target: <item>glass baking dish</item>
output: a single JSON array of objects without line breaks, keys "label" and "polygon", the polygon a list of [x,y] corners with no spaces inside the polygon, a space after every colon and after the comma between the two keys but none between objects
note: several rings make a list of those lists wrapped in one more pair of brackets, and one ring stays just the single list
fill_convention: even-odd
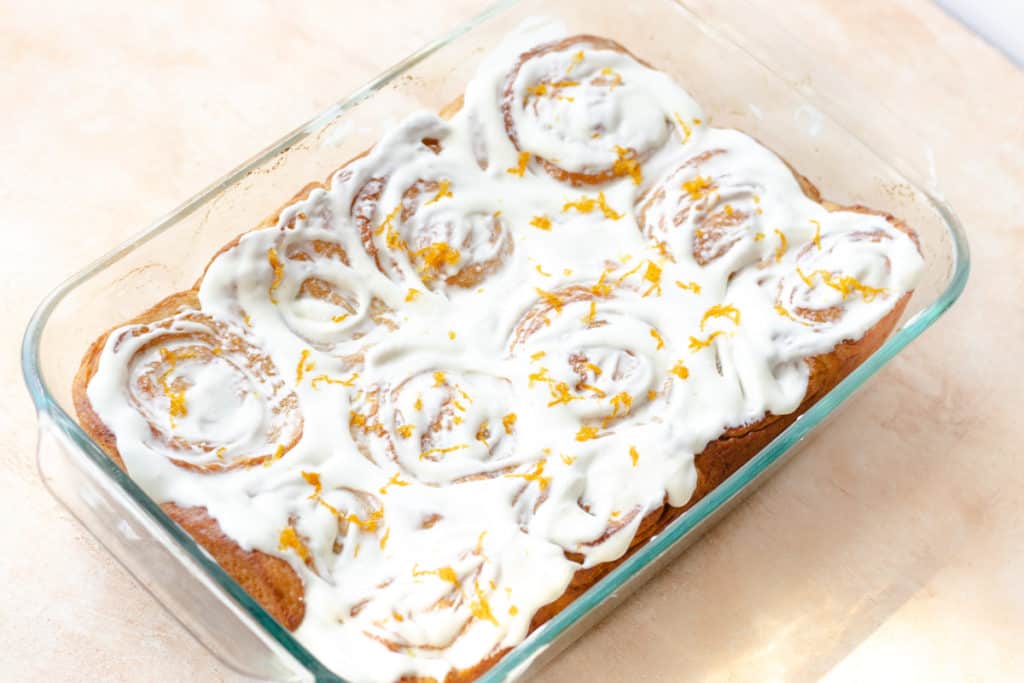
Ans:
[{"label": "glass baking dish", "polygon": [[170,292],[190,288],[217,247],[268,215],[309,180],[320,179],[371,144],[396,120],[416,109],[437,110],[457,96],[490,46],[528,17],[541,15],[561,20],[570,31],[612,37],[679,80],[711,116],[713,125],[743,129],[776,151],[819,186],[826,197],[843,204],[859,203],[903,217],[917,231],[927,263],[923,278],[896,332],[877,352],[734,475],[502,659],[481,680],[513,680],[535,671],[677,554],[734,503],[799,450],[800,443],[888,361],[927,328],[956,300],[965,285],[969,264],[967,243],[956,217],[941,199],[915,181],[920,173],[906,160],[919,154],[913,135],[896,117],[823,66],[769,16],[737,1],[693,8],[672,0],[638,0],[628,3],[594,3],[587,0],[516,0],[501,2],[416,53],[221,179],[148,229],[65,282],[40,305],[26,332],[22,353],[24,375],[39,414],[38,468],[47,487],[187,629],[230,667],[259,680],[340,681],[258,605],[130,479],[112,463],[75,422],[69,393],[86,345],[114,324],[122,323]]}]

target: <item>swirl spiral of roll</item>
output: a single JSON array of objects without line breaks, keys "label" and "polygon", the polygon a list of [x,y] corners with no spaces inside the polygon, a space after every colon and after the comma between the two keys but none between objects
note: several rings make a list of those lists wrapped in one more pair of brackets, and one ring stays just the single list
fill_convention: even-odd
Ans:
[{"label": "swirl spiral of roll", "polygon": [[630,287],[621,286],[612,291],[601,285],[570,285],[544,295],[522,315],[513,330],[509,344],[510,354],[529,356],[536,371],[529,376],[529,383],[536,390],[547,395],[548,406],[567,410],[584,424],[585,434],[610,428],[621,420],[635,416],[636,412],[656,397],[664,387],[654,360],[654,354],[662,340],[657,329],[636,315],[628,304],[641,296]]},{"label": "swirl spiral of roll", "polygon": [[360,450],[366,457],[381,467],[392,461],[409,476],[424,484],[437,486],[493,476],[508,469],[514,452],[516,417],[507,407],[509,380],[481,373],[438,370],[418,373],[393,384],[369,387],[354,403],[350,423],[352,436]]},{"label": "swirl spiral of roll", "polygon": [[[637,213],[639,226],[645,237],[660,245],[667,256],[678,262],[694,262],[701,266],[706,266],[733,253],[740,252],[765,238],[761,217],[760,199],[763,189],[757,182],[737,174],[737,165],[730,160],[730,153],[722,148],[702,152],[685,160],[664,176],[639,199]],[[742,267],[743,263],[736,263],[734,268]]]},{"label": "swirl spiral of roll", "polygon": [[[677,112],[667,111],[659,96],[661,85],[650,70],[615,41],[591,36],[577,36],[535,48],[521,55],[503,86],[502,111],[506,133],[524,161],[533,158],[554,178],[578,186],[604,183],[621,176],[631,176],[638,185],[641,172],[639,164],[672,138]],[[691,100],[679,105],[685,113],[698,111]]]},{"label": "swirl spiral of roll", "polygon": [[186,312],[167,320],[125,328],[114,342],[125,367],[127,401],[150,429],[144,445],[180,467],[200,472],[215,472],[260,464],[283,456],[299,441],[304,423],[295,394],[286,385],[269,358],[228,325],[198,312]]},{"label": "swirl spiral of roll", "polygon": [[202,306],[219,317],[234,320],[245,326],[253,325],[267,329],[282,328],[309,347],[336,357],[352,360],[381,333],[398,328],[393,312],[372,290],[364,277],[351,267],[348,252],[329,225],[300,210],[290,217],[293,227],[266,229],[245,235],[236,245],[222,253],[211,265],[211,269],[230,269],[233,273],[231,289],[219,297],[207,296]]},{"label": "swirl spiral of roll", "polygon": [[394,282],[420,284],[433,291],[471,288],[478,285],[503,265],[513,248],[512,236],[490,198],[470,191],[454,174],[446,174],[443,169],[423,167],[420,177],[410,178],[408,173],[377,175],[366,181],[354,196],[351,209],[364,248],[379,270]]},{"label": "swirl spiral of roll", "polygon": [[[891,231],[881,229],[833,233],[822,236],[818,243],[812,242],[805,244],[796,254],[795,267],[779,278],[775,293],[775,307],[780,316],[809,329],[842,328],[856,323],[848,318],[871,308],[886,310],[891,306],[886,302],[890,295],[883,284],[889,280],[891,263],[886,244],[897,238]],[[860,264],[856,272],[848,270],[851,263]]]},{"label": "swirl spiral of roll", "polygon": [[479,543],[474,547],[465,549],[448,564],[439,566],[415,564],[407,574],[387,579],[377,586],[372,596],[352,607],[349,616],[361,626],[365,634],[395,652],[412,653],[418,657],[441,657],[445,651],[457,645],[461,636],[477,622],[486,622],[498,626],[497,610],[507,604],[508,599],[497,587],[500,577],[498,567],[488,560]]},{"label": "swirl spiral of roll", "polygon": [[[358,556],[361,545],[380,545],[379,538],[387,532],[383,506],[378,496],[365,491],[346,486],[324,486],[319,472],[302,470],[301,475],[305,484],[313,487],[311,494],[304,496],[289,516],[289,524],[280,534],[278,551],[292,553],[318,576],[329,577],[338,558],[351,559]],[[333,523],[304,525],[304,521],[316,515],[333,517]]]}]

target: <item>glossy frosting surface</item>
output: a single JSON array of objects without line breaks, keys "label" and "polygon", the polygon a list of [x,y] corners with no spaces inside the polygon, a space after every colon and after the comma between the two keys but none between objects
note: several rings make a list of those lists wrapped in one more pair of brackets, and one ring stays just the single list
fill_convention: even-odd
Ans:
[{"label": "glossy frosting surface", "polygon": [[306,585],[306,616],[296,635],[340,675],[355,681],[392,681],[406,674],[443,677],[524,639],[535,611],[563,593],[575,570],[621,557],[647,512],[689,501],[697,478],[692,458],[727,429],[797,409],[807,388],[806,358],[860,336],[912,288],[922,263],[912,240],[879,215],[827,210],[806,197],[786,163],[740,131],[712,128],[696,103],[670,78],[602,39],[567,39],[543,26],[514,35],[486,59],[466,91],[464,106],[449,122],[425,112],[412,115],[320,189],[284,210],[277,225],[247,233],[213,260],[199,288],[200,310],[111,333],[88,392],[132,475],[155,499],[205,507],[238,544],[289,560]]}]

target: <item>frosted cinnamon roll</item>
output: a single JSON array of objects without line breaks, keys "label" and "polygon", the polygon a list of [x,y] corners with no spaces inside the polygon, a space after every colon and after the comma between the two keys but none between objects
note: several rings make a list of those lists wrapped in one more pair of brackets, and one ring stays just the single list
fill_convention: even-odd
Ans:
[{"label": "frosted cinnamon roll", "polygon": [[297,398],[268,356],[247,339],[244,332],[196,310],[183,310],[168,318],[144,324],[131,325],[109,334],[103,364],[87,390],[90,401],[116,406],[122,418],[133,424],[133,429],[118,434],[117,449],[130,468],[133,462],[145,467],[144,459],[155,457],[164,458],[176,466],[198,472],[216,472],[263,464],[286,456],[302,435],[303,421]]},{"label": "frosted cinnamon roll", "polygon": [[509,381],[504,378],[482,373],[453,370],[433,370],[416,373],[393,382],[368,387],[354,399],[350,419],[350,428],[353,439],[364,456],[383,468],[396,464],[405,475],[427,485],[439,486],[495,476],[510,469],[515,451],[517,416],[508,406]]},{"label": "frosted cinnamon roll", "polygon": [[450,148],[442,122],[435,121],[435,128],[425,128],[396,145],[389,154],[370,155],[356,164],[347,183],[356,185],[350,201],[350,211],[363,247],[379,271],[396,283],[438,291],[473,288],[503,266],[513,250],[512,236],[495,203],[496,194],[488,192],[479,168],[472,162],[469,150]]},{"label": "frosted cinnamon roll", "polygon": [[447,650],[457,647],[459,639],[479,621],[492,628],[507,620],[511,604],[508,593],[497,588],[501,579],[499,567],[487,559],[481,535],[475,544],[464,549],[444,564],[416,563],[405,573],[380,580],[366,599],[352,605],[347,616],[359,625],[365,635],[392,651],[419,657],[442,658]]},{"label": "frosted cinnamon roll", "polygon": [[521,174],[534,162],[554,178],[578,186],[604,183],[619,177],[629,177],[638,186],[643,178],[642,163],[665,144],[686,141],[702,122],[699,106],[677,88],[671,87],[662,74],[649,68],[615,41],[582,34],[537,47],[522,54],[504,82],[502,94],[502,110],[506,133],[520,155],[518,167],[509,171]]},{"label": "frosted cinnamon roll", "polygon": [[398,328],[394,313],[372,289],[372,284],[352,266],[346,246],[329,226],[313,227],[307,214],[298,209],[287,216],[296,226],[260,230],[244,235],[212,261],[199,290],[203,308],[220,317],[234,320],[239,325],[290,338],[297,344],[353,363],[362,349],[386,332]]},{"label": "frosted cinnamon roll", "polygon": [[648,403],[663,397],[671,385],[671,378],[663,373],[667,358],[658,357],[666,342],[658,328],[643,318],[634,304],[643,296],[621,276],[606,275],[599,283],[572,285],[549,292],[539,291],[540,297],[521,317],[512,331],[508,349],[513,356],[528,357],[533,370],[528,378],[529,386],[548,407],[567,411],[581,422],[576,439],[581,442],[602,437],[620,421],[635,417]]},{"label": "frosted cinnamon roll", "polygon": [[287,523],[279,532],[278,551],[296,563],[301,563],[317,576],[329,582],[337,564],[351,561],[359,555],[362,547],[379,546],[387,531],[387,522],[379,495],[332,482],[330,476],[315,469],[302,469],[300,473],[302,481],[289,486],[299,494],[292,497]]},{"label": "frosted cinnamon roll", "polygon": [[732,272],[763,258],[772,259],[787,249],[783,230],[799,220],[793,211],[795,201],[804,199],[799,183],[785,163],[743,133],[717,129],[694,146],[688,154],[677,154],[668,171],[642,193],[637,202],[637,221],[643,235],[658,245],[664,255],[676,262],[693,263],[703,267],[719,263]]},{"label": "frosted cinnamon roll", "polygon": [[807,356],[845,340],[857,338],[859,331],[873,324],[894,307],[895,301],[904,295],[909,274],[903,264],[914,263],[917,249],[915,242],[897,225],[878,215],[874,226],[865,226],[864,216],[858,212],[829,213],[820,220],[828,226],[810,241],[798,246],[774,271],[777,275],[750,276],[770,296],[776,324],[781,331],[774,339],[780,356],[794,358]]}]

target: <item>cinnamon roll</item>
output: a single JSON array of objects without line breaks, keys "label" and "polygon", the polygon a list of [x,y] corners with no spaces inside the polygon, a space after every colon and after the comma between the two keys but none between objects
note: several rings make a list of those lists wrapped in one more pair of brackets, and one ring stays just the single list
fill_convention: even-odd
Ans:
[{"label": "cinnamon roll", "polygon": [[116,434],[116,442],[110,445],[130,468],[133,463],[144,467],[147,458],[162,458],[179,467],[197,472],[211,473],[264,464],[284,458],[302,436],[303,420],[297,397],[268,356],[248,339],[244,331],[187,306],[167,317],[122,328],[104,340],[102,365],[95,353],[93,371],[98,373],[89,386],[88,396],[78,396],[82,408],[95,402],[115,403],[134,430]]},{"label": "cinnamon roll", "polygon": [[504,265],[513,250],[512,235],[494,200],[494,195],[478,187],[485,182],[480,170],[472,161],[469,150],[455,148],[445,133],[447,129],[438,121],[428,121],[422,139],[404,141],[392,155],[370,155],[359,162],[347,184],[352,186],[350,211],[363,247],[379,271],[394,282],[441,292],[475,287]]},{"label": "cinnamon roll", "polygon": [[506,133],[520,155],[518,166],[508,172],[522,175],[528,165],[537,164],[552,177],[575,186],[601,184],[619,177],[629,177],[638,186],[643,178],[642,163],[669,142],[689,141],[693,128],[702,125],[701,115],[696,103],[675,88],[666,88],[662,75],[648,67],[613,40],[583,35],[544,44],[522,54],[504,82],[501,105]]},{"label": "cinnamon roll", "polygon": [[382,335],[397,328],[397,321],[393,311],[351,263],[347,245],[337,235],[338,226],[328,217],[313,222],[314,214],[296,210],[289,218],[293,227],[269,228],[246,234],[211,263],[204,281],[211,284],[200,293],[203,309],[243,327],[259,329],[262,333],[285,336],[300,345],[354,364],[360,352]]},{"label": "cinnamon roll", "polygon": [[510,381],[504,378],[478,372],[439,369],[416,373],[392,383],[367,387],[353,403],[350,420],[350,431],[355,442],[365,457],[384,468],[394,462],[407,477],[431,486],[441,486],[490,477],[510,470],[515,450],[517,416],[507,401]]},{"label": "cinnamon roll", "polygon": [[685,154],[677,153],[668,171],[642,193],[637,203],[637,219],[642,234],[660,247],[661,252],[674,261],[706,267],[719,262],[732,272],[761,259],[772,259],[786,249],[784,229],[797,220],[791,201],[779,200],[802,192],[799,181],[784,162],[750,138],[736,131],[716,131],[714,138],[700,140]]}]

